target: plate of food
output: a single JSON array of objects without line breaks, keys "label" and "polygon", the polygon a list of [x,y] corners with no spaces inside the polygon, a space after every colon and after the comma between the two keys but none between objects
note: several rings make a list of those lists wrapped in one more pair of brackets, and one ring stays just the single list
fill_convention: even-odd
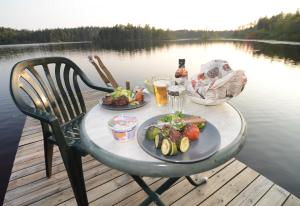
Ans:
[{"label": "plate of food", "polygon": [[143,123],[139,128],[137,132],[137,139],[139,144],[143,150],[152,156],[161,160],[176,163],[191,163],[203,160],[214,154],[218,151],[221,141],[220,135],[217,129],[213,124],[199,116],[189,115],[178,112],[177,113],[154,116]]},{"label": "plate of food", "polygon": [[104,109],[113,110],[129,110],[138,108],[142,107],[147,104],[150,98],[149,94],[145,93],[142,89],[138,89],[134,91],[132,90],[128,90],[121,87],[119,87],[115,89],[115,91],[103,97],[100,101],[100,103]]}]

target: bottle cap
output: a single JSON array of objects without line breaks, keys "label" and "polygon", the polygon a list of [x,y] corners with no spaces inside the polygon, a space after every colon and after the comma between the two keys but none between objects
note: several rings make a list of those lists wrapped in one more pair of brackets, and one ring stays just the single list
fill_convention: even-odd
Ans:
[{"label": "bottle cap", "polygon": [[184,67],[185,67],[185,59],[179,59],[179,68]]}]

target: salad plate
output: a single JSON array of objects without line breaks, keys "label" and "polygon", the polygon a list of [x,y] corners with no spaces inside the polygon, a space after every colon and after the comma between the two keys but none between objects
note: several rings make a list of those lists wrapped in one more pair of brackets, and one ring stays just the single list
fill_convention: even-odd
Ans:
[{"label": "salad plate", "polygon": [[[191,163],[200,161],[205,159],[211,156],[217,152],[221,143],[221,138],[218,130],[213,124],[206,120],[205,127],[201,131],[199,137],[196,141],[190,141],[189,150],[183,153],[179,152],[175,155],[163,155],[161,150],[156,148],[155,144],[150,140],[146,138],[146,134],[147,130],[151,125],[155,125],[162,118],[167,115],[159,115],[151,118],[144,122],[139,128],[137,132],[137,140],[142,149],[150,155],[158,159],[169,162],[176,163]],[[193,116],[191,115],[183,115],[186,117]]]},{"label": "salad plate", "polygon": [[131,90],[124,89],[120,87],[113,91],[115,92],[109,94],[102,98],[102,100],[99,100],[99,104],[100,104],[102,108],[109,110],[117,110],[115,111],[129,110],[136,109],[145,106],[150,100],[150,95],[140,90],[134,92]]},{"label": "salad plate", "polygon": [[149,102],[150,96],[150,95],[145,93],[144,96],[144,100],[142,101],[138,104],[131,105],[131,104],[124,105],[120,106],[116,105],[105,105],[101,103],[100,103],[102,108],[109,110],[117,110],[115,111],[129,110],[136,109],[144,106]]}]

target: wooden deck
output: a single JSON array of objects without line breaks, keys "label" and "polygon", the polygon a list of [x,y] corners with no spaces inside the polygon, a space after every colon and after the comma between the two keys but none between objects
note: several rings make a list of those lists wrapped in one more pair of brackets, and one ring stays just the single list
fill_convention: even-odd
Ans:
[{"label": "wooden deck", "polygon": [[[278,205],[291,206],[300,205],[300,200],[285,190],[258,173],[237,160],[233,159],[223,165],[202,174],[209,177],[208,183],[195,189],[185,178],[180,179],[177,183],[161,196],[162,200],[168,205],[231,205],[229,206],[239,205],[243,206],[250,205],[264,205],[269,206]],[[45,177],[44,161],[41,129],[38,121],[27,118],[23,131],[5,199],[4,205],[34,205],[38,206],[43,205],[76,205],[72,190],[61,158],[57,148],[55,149],[53,163],[53,175],[49,179]],[[127,175],[121,172],[109,168],[94,159],[90,156],[83,157],[83,164],[86,186],[90,205],[137,205],[147,196],[134,181]],[[84,93],[88,109],[97,104],[97,99],[101,93],[88,91]],[[152,178],[144,177],[145,181],[150,184],[152,189],[157,188],[164,180],[164,178]]]}]

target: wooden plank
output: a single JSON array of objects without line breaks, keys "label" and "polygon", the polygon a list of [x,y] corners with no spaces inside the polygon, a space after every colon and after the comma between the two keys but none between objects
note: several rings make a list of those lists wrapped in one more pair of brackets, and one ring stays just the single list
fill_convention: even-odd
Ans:
[{"label": "wooden plank", "polygon": [[271,206],[269,205],[275,206],[279,206],[283,204],[287,198],[289,194],[287,191],[277,185],[274,185],[257,203],[256,205],[259,206]]},{"label": "wooden plank", "polygon": [[24,131],[25,127],[23,130],[21,137],[21,139],[26,137],[26,136],[40,132],[42,132],[41,128],[40,127],[38,128],[26,131]]},{"label": "wooden plank", "polygon": [[20,157],[21,156],[36,152],[40,151],[44,149],[43,144],[42,142],[36,142],[25,146],[19,146],[16,154],[16,158]]},{"label": "wooden plank", "polygon": [[[125,205],[131,206],[134,205],[140,205],[141,202],[145,200],[148,196],[142,189],[139,189],[139,191],[133,195],[126,196],[125,199],[124,199],[116,204],[115,204],[116,206]],[[159,188],[167,179],[166,178],[162,178],[157,181],[156,181],[151,184],[149,184],[149,186],[153,191]],[[183,181],[184,178],[182,178],[177,181]],[[153,205],[155,205],[154,203]]]},{"label": "wooden plank", "polygon": [[237,195],[255,179],[257,178],[259,174],[253,170],[249,168],[247,168],[244,170],[216,192],[203,202],[202,201],[201,205],[206,206],[214,205],[219,206],[224,206],[229,202]]},{"label": "wooden plank", "polygon": [[[117,203],[124,199],[124,198],[133,194],[140,190],[140,186],[129,176],[128,176],[130,180],[125,186],[119,186],[113,193],[109,193],[99,198],[94,201],[91,198],[90,206],[107,205],[112,205]],[[157,178],[143,177],[144,181],[148,184],[151,184],[161,178]],[[73,205],[75,204],[71,204],[69,205]]]},{"label": "wooden plank", "polygon": [[[46,174],[46,172],[44,171],[40,171],[35,173],[34,173],[18,179],[10,181],[7,190],[8,191],[12,190],[18,187],[20,187],[27,184],[31,182],[37,181],[37,180],[45,178]],[[52,174],[55,174],[62,171],[65,171],[65,167],[64,164],[59,164],[52,168]],[[95,164],[94,161],[93,163],[89,163],[91,164]],[[87,161],[90,162],[91,160]],[[84,160],[83,161],[84,163]]]},{"label": "wooden plank", "polygon": [[209,179],[207,184],[195,188],[186,180],[179,183],[178,187],[176,187],[176,190],[171,190],[172,188],[167,193],[163,194],[162,199],[167,205],[174,203],[174,205],[196,205],[203,201],[224,185],[230,180],[246,168],[246,165],[238,161],[234,161],[234,162],[213,176]]},{"label": "wooden plank", "polygon": [[[125,205],[131,206],[132,205],[138,205],[147,197],[148,197],[146,193],[142,190],[140,188],[139,192],[133,195],[128,197],[117,204],[118,206]],[[231,159],[231,160],[218,167],[203,173],[202,173],[197,174],[203,177],[210,177],[212,176],[230,164],[235,160],[233,159]],[[157,189],[160,185],[165,179],[163,179],[154,183],[151,187],[153,190]],[[171,188],[176,186],[179,182],[183,181],[186,178],[181,178]]]},{"label": "wooden plank", "polygon": [[[11,194],[11,197],[14,197],[12,200],[7,202],[7,204],[18,205],[26,205],[31,204],[56,193],[59,191],[62,191],[70,187],[70,184],[66,171],[64,171],[56,175],[57,179],[55,177],[49,179],[45,178],[38,182],[41,184],[36,184],[32,185],[32,184],[22,188],[23,190],[21,193],[27,195],[20,196],[17,198],[13,196],[19,195],[20,191],[15,191],[14,194]],[[105,172],[109,170],[109,168],[103,165],[99,165],[99,162],[96,167],[93,165],[87,168],[87,164],[83,166],[85,171],[84,176],[85,180],[87,180],[99,175],[99,173],[101,173]],[[92,161],[90,162],[94,164],[98,162]],[[32,187],[35,186],[34,188]]]},{"label": "wooden plank", "polygon": [[255,204],[272,186],[274,184],[268,179],[263,176],[260,175],[257,179],[250,184],[246,189],[231,201],[228,205],[229,206],[250,206]]},{"label": "wooden plank", "polygon": [[[164,193],[161,196],[161,197],[166,204],[169,205],[173,203],[178,199],[182,197],[194,189],[196,188],[188,182],[188,181],[184,179],[184,181],[180,182],[173,187],[172,187]],[[211,178],[227,167],[237,167],[238,170],[241,165],[238,164],[238,161],[234,161],[232,162],[227,162],[224,166],[220,166],[212,170],[203,173],[204,176],[209,176],[207,177]],[[207,184],[210,184],[211,180],[209,179]],[[200,188],[206,185],[203,185],[198,188]],[[243,166],[242,166],[243,168],[245,167]]]},{"label": "wooden plank", "polygon": [[[33,152],[18,156],[15,160],[15,164],[23,164],[27,161],[44,156],[44,150],[40,150],[40,151]],[[58,153],[59,151],[58,152],[58,147],[55,146],[54,149],[54,153]],[[42,141],[41,144],[43,144]]]},{"label": "wooden plank", "polygon": [[[27,167],[25,168],[12,173],[11,176],[10,181],[24,177],[37,172],[41,171],[45,171],[45,165],[44,161],[39,164],[35,165],[28,165],[30,164],[24,165]],[[57,157],[55,157],[53,158],[52,167],[54,167],[57,165],[62,163],[62,159],[60,155]],[[93,159],[90,155],[88,155],[82,158],[83,162],[83,163],[89,161]],[[54,174],[53,172],[52,174]]]},{"label": "wooden plank", "polygon": [[[22,136],[20,141],[22,141],[27,140],[27,141],[32,138],[37,136],[41,136],[41,137],[43,136],[42,131],[42,130],[38,124],[39,129],[38,127],[38,129],[33,129],[28,131],[26,136]],[[22,146],[20,143],[19,146]],[[33,132],[30,132],[31,131]]]},{"label": "wooden plank", "polygon": [[42,141],[43,139],[44,138],[40,135],[35,135],[37,136],[33,136],[29,138],[21,139],[19,143],[20,146],[29,144],[35,142]]},{"label": "wooden plank", "polygon": [[[44,151],[39,151],[41,152],[37,152],[37,154],[33,154],[22,158],[23,159],[18,159],[13,166],[17,168],[13,168],[13,172],[14,171],[20,170],[21,167],[23,169],[29,166],[33,166],[34,165],[39,164],[45,161],[44,156]],[[53,157],[55,158],[60,157],[60,153],[57,148],[54,148],[54,150]]]},{"label": "wooden plank", "polygon": [[300,199],[294,196],[295,195],[290,195],[286,201],[283,205],[284,206],[300,206]]},{"label": "wooden plank", "polygon": [[[29,166],[21,170],[12,173],[11,172],[10,181],[21,178],[22,177],[35,173],[41,171],[45,171],[45,164],[44,162],[36,165],[31,166],[29,165],[27,165]],[[62,159],[58,157],[56,158],[54,158],[52,164],[53,167],[57,165],[62,163]]]},{"label": "wooden plank", "polygon": [[[58,192],[39,201],[32,204],[33,206],[48,205],[55,205],[60,204],[65,205],[69,203],[70,204],[76,205],[76,203],[73,192],[71,187],[68,188],[62,191],[58,191]],[[123,175],[124,174],[116,170],[110,170],[108,171],[91,179],[85,181],[86,187],[87,192],[97,187],[101,187],[101,185],[105,184]]]},{"label": "wooden plank", "polygon": [[[126,185],[131,182],[132,182],[132,178],[129,175],[123,174],[122,175],[114,179],[88,191],[87,193],[88,199],[90,203],[89,205],[91,205],[91,202],[103,196],[112,192],[121,187]],[[59,205],[66,205],[64,206],[71,205],[76,205],[76,202],[74,198],[73,198]]]},{"label": "wooden plank", "polygon": [[[39,164],[44,163],[45,159],[44,160],[44,155],[40,155],[40,156],[36,158],[32,158],[27,161],[21,162],[16,162],[16,164],[14,164],[13,169],[12,171],[14,172],[31,166]],[[57,158],[60,157],[60,153],[59,152],[55,152],[53,155],[53,158]]]}]

